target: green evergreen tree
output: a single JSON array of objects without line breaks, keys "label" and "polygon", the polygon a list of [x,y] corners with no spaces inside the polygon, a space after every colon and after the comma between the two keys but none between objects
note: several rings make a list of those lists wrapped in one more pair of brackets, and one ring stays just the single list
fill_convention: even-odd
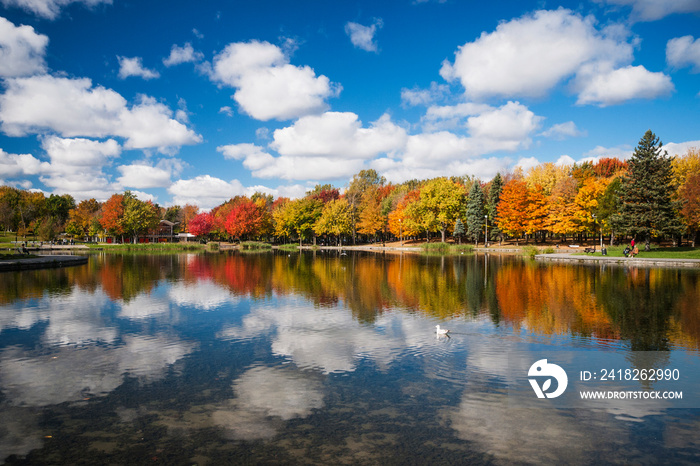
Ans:
[{"label": "green evergreen tree", "polygon": [[652,235],[678,234],[682,226],[677,216],[679,205],[673,198],[673,194],[676,190],[672,178],[672,158],[668,157],[667,151],[662,151],[662,141],[649,129],[639,142],[632,156],[628,161],[628,174],[623,177],[620,192],[621,204],[619,222],[624,231],[645,242],[645,250],[649,251]]},{"label": "green evergreen tree", "polygon": [[485,221],[485,209],[484,196],[479,181],[473,183],[469,193],[466,209],[466,216],[467,236],[475,241],[475,244],[478,244],[478,240],[481,233],[484,229]]},{"label": "green evergreen tree", "polygon": [[454,229],[453,232],[453,236],[458,238],[459,244],[461,244],[461,237],[465,235],[465,230],[464,225],[461,219],[462,218],[458,218],[455,223]]},{"label": "green evergreen tree", "polygon": [[489,229],[490,237],[501,237],[502,233],[500,230],[496,221],[498,216],[498,204],[500,200],[501,191],[502,191],[504,183],[500,173],[497,173],[491,182],[488,194],[488,201],[486,207],[489,220]]}]

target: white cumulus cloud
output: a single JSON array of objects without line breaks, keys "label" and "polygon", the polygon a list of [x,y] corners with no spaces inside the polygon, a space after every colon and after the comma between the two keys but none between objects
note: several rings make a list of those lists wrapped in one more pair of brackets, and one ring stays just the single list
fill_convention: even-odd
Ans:
[{"label": "white cumulus cloud", "polygon": [[569,121],[567,122],[553,125],[549,128],[541,133],[540,135],[544,137],[556,140],[563,140],[572,137],[577,137],[586,135],[585,131],[581,131],[573,121]]},{"label": "white cumulus cloud", "polygon": [[352,43],[355,47],[370,52],[377,52],[378,48],[375,37],[377,30],[383,28],[383,21],[380,19],[376,19],[373,24],[366,26],[353,22],[346,23],[345,28],[345,33],[349,36]]},{"label": "white cumulus cloud", "polygon": [[129,188],[143,189],[159,187],[167,187],[171,185],[171,177],[180,173],[183,167],[181,162],[176,159],[164,159],[154,166],[147,162],[139,162],[128,165],[123,165],[116,168],[123,175],[116,180],[122,187]]},{"label": "white cumulus cloud", "polygon": [[631,99],[642,98],[650,99],[671,93],[674,89],[670,77],[660,72],[650,72],[642,66],[629,66],[604,73],[599,73],[595,75],[582,86],[578,97],[577,104],[593,104],[601,106],[615,105]]},{"label": "white cumulus cloud", "polygon": [[676,68],[682,68],[688,66],[692,67],[693,73],[700,73],[700,39],[694,39],[693,36],[689,35],[668,40],[666,48],[666,58],[669,65]]},{"label": "white cumulus cloud", "polygon": [[118,56],[118,60],[120,65],[119,76],[122,80],[133,76],[145,79],[154,79],[160,76],[157,71],[145,68],[143,65],[141,57],[134,57],[130,58],[121,56]]},{"label": "white cumulus cloud", "polygon": [[653,21],[661,19],[671,14],[684,13],[691,13],[700,11],[700,2],[696,0],[598,0],[608,4],[619,6],[628,6],[632,8],[631,18],[636,21]]},{"label": "white cumulus cloud", "polygon": [[[542,97],[557,86],[574,77],[573,90],[579,92],[579,104],[611,105],[635,98],[650,98],[668,93],[671,88],[670,78],[662,73],[653,73],[640,66],[631,67],[636,40],[625,26],[611,25],[599,30],[593,17],[584,17],[565,8],[552,11],[542,10],[502,23],[491,33],[484,32],[479,38],[460,47],[455,54],[454,63],[444,61],[440,74],[450,82],[459,81],[463,86],[467,97],[478,100],[490,97],[512,97],[517,96]],[[630,83],[629,87],[619,86],[624,82]]]},{"label": "white cumulus cloud", "polygon": [[308,116],[299,119],[291,126],[274,131],[274,140],[270,146],[283,155],[293,156],[343,158],[358,158],[365,159],[374,157],[381,153],[394,151],[405,143],[406,137],[406,131],[391,121],[390,117],[386,114],[365,129],[357,115],[350,112],[327,112],[318,116]]},{"label": "white cumulus cloud", "polygon": [[327,108],[325,99],[337,95],[340,90],[339,86],[333,85],[325,75],[317,76],[312,68],[307,66],[299,67],[289,64],[289,59],[280,48],[267,42],[252,41],[245,43],[231,43],[215,57],[212,72],[212,79],[237,89],[232,97],[239,105],[243,112],[258,120],[266,121],[271,119],[286,120],[321,112]]},{"label": "white cumulus cloud", "polygon": [[168,67],[169,67],[184,63],[195,63],[200,61],[204,58],[202,53],[194,50],[193,46],[188,42],[182,47],[175,45],[172,46],[169,56],[163,59],[163,64]]},{"label": "white cumulus cloud", "polygon": [[47,36],[36,33],[33,27],[24,25],[16,26],[5,18],[0,17],[0,77],[13,77],[26,76],[44,72],[46,68],[44,59],[46,47],[49,41]]},{"label": "white cumulus cloud", "polygon": [[140,101],[129,108],[125,99],[115,91],[100,86],[94,87],[90,79],[73,79],[43,75],[25,78],[14,78],[6,81],[7,90],[0,98],[0,118],[2,131],[9,136],[24,136],[32,133],[55,132],[65,137],[101,137],[115,136],[127,139],[124,145],[127,149],[157,148],[161,152],[172,152],[172,148],[201,142],[202,137],[171,117],[172,111],[165,105],[147,97],[142,97]]},{"label": "white cumulus cloud", "polygon": [[11,178],[20,176],[33,175],[41,173],[49,168],[48,164],[36,158],[30,154],[10,154],[1,149],[0,150],[0,177],[7,177]]},{"label": "white cumulus cloud", "polygon": [[112,0],[1,0],[4,7],[18,7],[36,15],[40,17],[53,20],[60,14],[61,9],[73,3],[82,4],[88,7],[94,7],[103,4],[112,4]]},{"label": "white cumulus cloud", "polygon": [[61,194],[68,193],[74,196],[78,200],[93,198],[104,200],[114,192],[116,187],[110,180],[103,170],[121,153],[121,148],[115,140],[98,141],[82,138],[62,138],[55,136],[49,136],[42,139],[42,147],[48,156],[50,161],[46,164],[40,179],[45,186],[53,188],[54,192]]},{"label": "white cumulus cloud", "polygon": [[233,196],[246,194],[246,188],[237,180],[233,180],[229,182],[207,175],[201,175],[194,178],[185,180],[179,180],[175,182],[168,188],[168,192],[173,195],[173,203],[178,205],[193,204],[205,210],[210,209],[228,200]]}]

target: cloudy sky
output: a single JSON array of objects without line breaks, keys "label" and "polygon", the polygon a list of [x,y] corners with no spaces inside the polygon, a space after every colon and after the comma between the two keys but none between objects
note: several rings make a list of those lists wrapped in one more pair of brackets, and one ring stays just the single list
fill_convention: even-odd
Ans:
[{"label": "cloudy sky", "polygon": [[127,189],[163,205],[195,203],[206,210],[236,195],[264,191],[277,196],[299,196],[319,182],[343,187],[362,168],[374,168],[392,182],[446,175],[474,175],[486,181],[497,172],[544,162],[570,163],[603,156],[627,157],[648,128],[660,136],[670,153],[684,153],[688,147],[700,147],[700,0],[476,1],[458,0],[320,1],[46,0],[0,0],[0,184],[100,200]]}]

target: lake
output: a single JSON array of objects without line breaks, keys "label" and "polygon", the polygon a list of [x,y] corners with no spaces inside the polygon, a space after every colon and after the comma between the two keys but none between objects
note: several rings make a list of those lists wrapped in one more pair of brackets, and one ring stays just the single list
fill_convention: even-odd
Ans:
[{"label": "lake", "polygon": [[[697,270],[541,264],[515,256],[478,254],[450,257],[323,251],[148,255],[91,255],[89,264],[71,268],[0,274],[0,461],[9,464],[209,464],[326,464],[699,463],[700,455],[700,274]],[[616,394],[605,400],[583,400],[585,390]],[[448,336],[437,335],[435,325],[450,329]],[[677,394],[656,399],[650,393]]]}]

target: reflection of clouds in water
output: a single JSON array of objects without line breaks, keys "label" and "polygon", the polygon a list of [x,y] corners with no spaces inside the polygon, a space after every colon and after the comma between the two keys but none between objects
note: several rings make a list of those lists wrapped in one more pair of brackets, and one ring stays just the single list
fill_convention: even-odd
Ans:
[{"label": "reflection of clouds in water", "polygon": [[223,427],[235,438],[249,440],[273,437],[281,425],[281,421],[310,416],[314,409],[321,409],[324,405],[322,387],[319,382],[305,377],[288,369],[259,367],[248,370],[232,384],[236,397],[211,415],[214,423]]},{"label": "reflection of clouds in water", "polygon": [[81,291],[75,286],[69,296],[58,298],[47,299],[50,313],[49,324],[43,337],[49,344],[62,345],[81,344],[97,341],[111,343],[117,338],[117,329],[113,327],[105,327],[105,323],[100,313],[103,308],[107,306],[108,298],[102,293],[87,293]]},{"label": "reflection of clouds in water", "polygon": [[531,406],[523,407],[509,401],[506,395],[494,393],[482,393],[466,391],[463,396],[460,405],[448,414],[452,427],[460,438],[474,443],[485,453],[492,455],[503,463],[514,463],[584,464],[592,462],[601,452],[612,451],[627,442],[625,431],[617,424],[610,424],[608,420],[596,420],[596,413],[565,409],[561,410]]},{"label": "reflection of clouds in water", "polygon": [[168,366],[195,349],[194,344],[177,340],[166,336],[148,337],[125,337],[125,346],[108,348],[95,346],[79,347],[61,347],[51,354],[35,356],[17,348],[9,348],[0,353],[0,388],[12,405],[22,405],[39,407],[84,399],[88,395],[103,396],[118,387],[122,382],[122,375],[127,372],[145,383],[160,379],[165,376]]},{"label": "reflection of clouds in water", "polygon": [[0,407],[0,453],[0,462],[12,454],[23,456],[27,454],[32,450],[42,447],[41,432],[39,428],[40,414],[29,410],[5,405]]},{"label": "reflection of clouds in water", "polygon": [[94,293],[86,292],[74,287],[69,294],[57,296],[45,296],[38,300],[30,306],[21,301],[17,302],[10,306],[4,306],[3,311],[0,315],[0,331],[4,328],[11,328],[28,329],[39,322],[48,320],[49,324],[42,338],[48,343],[56,345],[81,344],[98,341],[112,343],[117,335],[116,329],[105,326],[105,322],[101,315],[101,311],[108,302],[108,298],[102,293]]},{"label": "reflection of clouds in water", "polygon": [[169,366],[196,349],[196,343],[183,341],[169,336],[159,335],[154,337],[144,336],[125,336],[126,345],[118,349],[119,368],[121,373],[126,373],[138,377],[140,381],[149,383],[163,378]]},{"label": "reflection of clouds in water", "polygon": [[277,416],[284,420],[311,415],[312,410],[323,407],[323,394],[319,383],[305,378],[301,375],[287,370],[260,367],[249,370],[234,382],[234,390],[236,394],[238,403],[244,406],[247,410],[260,412],[268,416]]},{"label": "reflection of clouds in water", "polygon": [[83,348],[62,347],[57,351],[47,355],[34,356],[14,348],[3,351],[0,355],[0,384],[3,392],[12,404],[38,407],[72,401],[82,400],[88,394],[104,394],[113,390],[121,384],[121,376],[113,354],[105,348],[91,346]]},{"label": "reflection of clouds in water", "polygon": [[252,338],[273,330],[277,331],[272,343],[272,353],[288,357],[299,367],[318,369],[325,373],[354,371],[358,358],[368,358],[384,368],[403,351],[410,347],[414,350],[434,341],[434,329],[428,321],[415,316],[408,316],[398,313],[384,313],[372,326],[360,324],[347,310],[339,308],[313,308],[304,299],[296,302],[290,299],[286,305],[278,307],[262,306],[254,309],[244,318],[242,327],[230,327],[220,332],[219,337],[224,339],[243,338]]},{"label": "reflection of clouds in water", "polygon": [[143,320],[163,315],[167,315],[170,311],[170,303],[166,297],[157,296],[153,293],[151,294],[141,294],[126,302],[121,302],[121,309],[119,312],[119,317],[131,320]]},{"label": "reflection of clouds in water", "polygon": [[203,279],[195,283],[178,282],[172,284],[168,292],[168,296],[172,302],[180,306],[185,306],[192,307],[203,310],[210,310],[218,308],[224,305],[229,305],[238,303],[240,299],[221,286],[219,286],[212,281]]}]

